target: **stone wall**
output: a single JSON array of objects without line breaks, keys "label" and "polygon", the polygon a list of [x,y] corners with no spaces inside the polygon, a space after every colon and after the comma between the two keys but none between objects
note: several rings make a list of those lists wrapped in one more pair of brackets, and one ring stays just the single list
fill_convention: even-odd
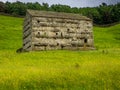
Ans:
[{"label": "stone wall", "polygon": [[94,47],[93,40],[92,23],[92,21],[90,20],[85,20],[83,19],[79,20],[71,19],[59,18],[41,17],[32,17],[32,19],[30,23],[30,18],[28,15],[28,19],[27,17],[26,22],[24,30],[24,37],[28,36],[26,37],[28,38],[24,38],[24,41],[23,41],[25,45],[24,47],[26,47],[23,49],[27,49],[27,47],[30,51],[30,49],[35,50],[46,50],[63,49],[70,49],[74,50],[85,49],[92,49]]},{"label": "stone wall", "polygon": [[32,46],[31,48],[32,44],[31,45],[32,37],[32,26],[31,28],[32,24],[32,19],[30,15],[28,14],[27,13],[24,21],[23,30],[23,50],[27,50],[28,51],[32,50]]}]

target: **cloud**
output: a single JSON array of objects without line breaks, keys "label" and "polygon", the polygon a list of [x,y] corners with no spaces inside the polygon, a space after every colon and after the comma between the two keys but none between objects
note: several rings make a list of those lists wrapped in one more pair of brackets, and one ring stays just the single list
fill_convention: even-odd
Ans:
[{"label": "cloud", "polygon": [[[36,0],[29,0],[29,2],[36,2],[43,3],[44,2],[50,4],[48,5],[57,4],[61,4],[68,5],[72,7],[90,7],[97,6],[104,2],[108,4],[117,4],[115,3],[120,2],[120,0],[38,0],[40,1]],[[1,0],[2,1],[6,2],[7,1],[14,2],[19,0]],[[20,0],[22,2],[28,2],[28,0]]]}]

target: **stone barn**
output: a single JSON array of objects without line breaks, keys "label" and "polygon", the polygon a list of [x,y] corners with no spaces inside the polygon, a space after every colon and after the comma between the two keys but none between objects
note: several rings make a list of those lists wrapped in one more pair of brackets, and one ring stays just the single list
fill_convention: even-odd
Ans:
[{"label": "stone barn", "polygon": [[93,27],[92,20],[84,16],[77,14],[65,13],[46,11],[41,11],[31,10],[27,10],[26,16],[24,21],[23,42],[23,50],[28,51],[45,50],[56,50],[60,49],[75,50],[89,50],[94,49],[94,45],[93,32]]}]

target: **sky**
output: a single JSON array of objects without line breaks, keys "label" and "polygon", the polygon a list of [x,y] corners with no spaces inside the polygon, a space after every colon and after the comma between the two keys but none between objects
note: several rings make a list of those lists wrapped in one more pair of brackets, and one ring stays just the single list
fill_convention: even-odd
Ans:
[{"label": "sky", "polygon": [[94,7],[99,5],[103,2],[104,2],[108,4],[117,4],[115,3],[120,2],[120,0],[0,0],[0,1],[7,2],[5,1],[13,2],[17,1],[26,2],[35,2],[44,3],[42,2],[46,3],[50,4],[48,5],[57,4],[68,5],[72,7]]}]

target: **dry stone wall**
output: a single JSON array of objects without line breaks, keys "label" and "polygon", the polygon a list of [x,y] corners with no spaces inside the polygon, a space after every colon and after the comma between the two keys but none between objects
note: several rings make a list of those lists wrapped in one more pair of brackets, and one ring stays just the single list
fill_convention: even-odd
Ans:
[{"label": "dry stone wall", "polygon": [[[92,21],[90,20],[85,20],[83,19],[79,20],[60,18],[41,17],[32,17],[32,21],[30,22],[29,21],[30,19],[28,18],[26,22],[29,23],[27,22],[31,23],[26,25],[24,33],[24,37],[26,37],[26,35],[30,35],[28,37],[24,39],[24,44],[28,42],[29,45],[27,46],[26,44],[26,48],[27,47],[30,46],[30,42],[31,44],[31,49],[34,50],[46,50],[63,49],[71,49],[75,50],[87,48],[89,49],[93,47],[93,38],[92,25]],[[30,24],[31,27],[28,30],[28,28]]]},{"label": "dry stone wall", "polygon": [[32,34],[32,27],[31,29],[32,24],[31,20],[32,20],[30,15],[28,14],[27,13],[25,20],[24,19],[24,23],[23,30],[24,28],[23,33],[23,49],[28,51],[32,50],[32,46],[31,48],[32,44],[31,46]]}]

